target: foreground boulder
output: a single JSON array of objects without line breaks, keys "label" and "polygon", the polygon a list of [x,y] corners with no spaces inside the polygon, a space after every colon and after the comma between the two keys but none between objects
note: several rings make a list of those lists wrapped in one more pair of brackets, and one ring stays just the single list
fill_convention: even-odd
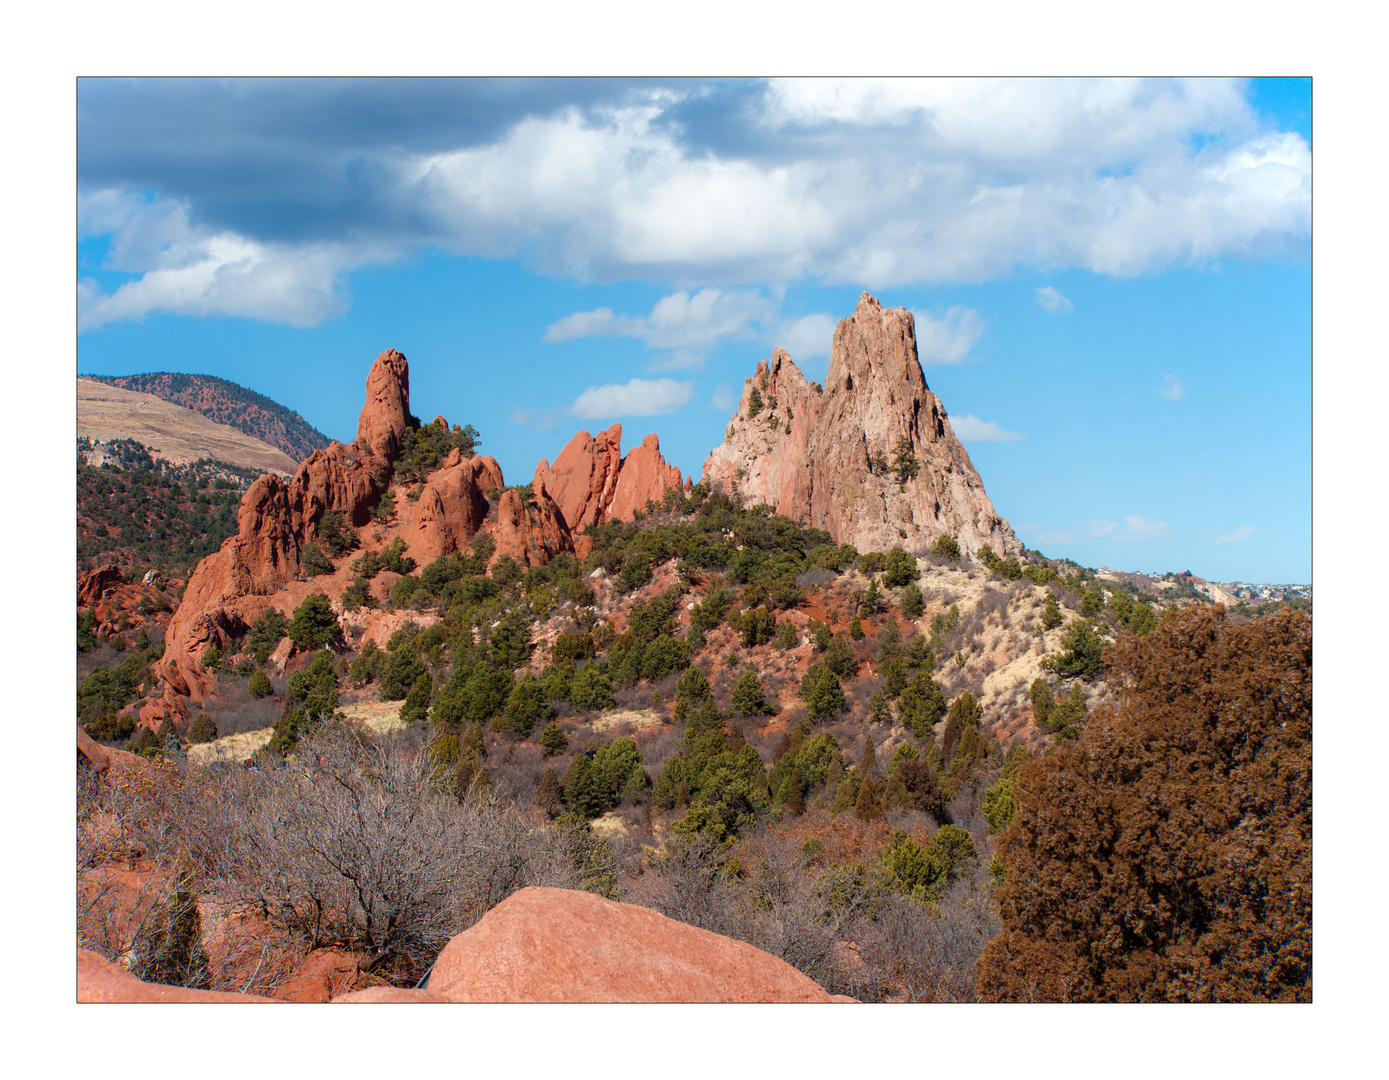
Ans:
[{"label": "foreground boulder", "polygon": [[84,949],[77,949],[77,1002],[82,1003],[216,1003],[270,1002],[274,999],[251,994],[200,990],[145,982],[95,953]]},{"label": "foreground boulder", "polygon": [[825,1002],[833,999],[823,988],[790,965],[750,945],[679,922],[642,907],[610,901],[587,892],[531,887],[515,893],[465,932],[453,938],[438,957],[428,983],[430,991],[459,1002]]},{"label": "foreground boulder", "polygon": [[[765,503],[789,518],[827,531],[834,540],[864,550],[886,550],[897,543],[912,551],[925,551],[937,536],[952,535],[971,554],[987,544],[1002,556],[1021,555],[1023,547],[1009,526],[996,512],[967,453],[951,429],[944,406],[927,386],[918,359],[913,315],[902,308],[888,309],[864,292],[853,315],[837,324],[825,387],[809,382],[783,350],[777,350],[745,384],[738,414],[729,422],[724,443],[713,451],[704,465],[704,480],[719,489],[739,493],[748,504]],[[899,468],[899,450],[909,451],[901,460],[915,465]]]}]

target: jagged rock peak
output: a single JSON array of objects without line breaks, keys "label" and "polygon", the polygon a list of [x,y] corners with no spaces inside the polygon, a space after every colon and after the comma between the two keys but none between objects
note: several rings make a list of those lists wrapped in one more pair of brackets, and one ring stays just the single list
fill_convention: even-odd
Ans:
[{"label": "jagged rock peak", "polygon": [[556,504],[569,531],[574,534],[607,520],[632,518],[634,512],[643,510],[648,500],[660,503],[667,489],[682,487],[684,483],[678,468],[667,463],[661,454],[657,435],[650,434],[624,458],[621,452],[622,425],[615,424],[595,437],[586,431],[578,432],[556,458],[552,467],[546,458],[539,462],[532,484],[533,492],[546,491]]},{"label": "jagged rock peak", "polygon": [[[777,349],[745,385],[738,415],[729,422],[724,443],[705,462],[704,478],[710,485],[740,493],[746,502],[771,504],[781,514],[828,531],[835,540],[865,550],[885,550],[896,544],[920,553],[939,535],[950,534],[971,552],[987,544],[1005,555],[1021,553],[1022,546],[1006,522],[996,514],[966,451],[951,431],[945,409],[926,384],[917,353],[913,316],[903,308],[889,309],[864,292],[853,315],[837,324],[825,387],[808,381],[783,350]],[[901,450],[915,463],[915,475],[906,475],[895,467]]]},{"label": "jagged rock peak", "polygon": [[368,452],[393,462],[401,451],[410,416],[408,363],[404,354],[389,348],[377,357],[366,380],[366,399],[360,415],[356,442]]}]

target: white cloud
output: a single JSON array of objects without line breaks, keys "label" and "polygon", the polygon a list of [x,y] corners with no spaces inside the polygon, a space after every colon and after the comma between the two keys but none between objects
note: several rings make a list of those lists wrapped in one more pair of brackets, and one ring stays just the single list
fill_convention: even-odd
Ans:
[{"label": "white cloud", "polygon": [[[330,202],[312,242],[278,226],[305,197],[296,190],[256,189],[269,208],[256,235],[189,223],[212,219],[202,208],[175,200],[152,203],[126,189],[87,193],[78,205],[83,235],[112,235],[110,267],[135,276],[108,295],[86,285],[80,299],[83,330],[160,310],[189,315],[234,315],[310,326],[345,310],[343,274],[423,247],[487,258],[523,257],[536,270],[567,279],[786,284],[809,278],[879,290],[902,285],[986,281],[1027,269],[1077,268],[1124,277],[1168,267],[1303,247],[1310,233],[1311,151],[1299,134],[1263,129],[1238,80],[825,80],[773,82],[760,104],[743,95],[712,130],[732,132],[692,145],[675,110],[701,87],[634,89],[623,104],[533,113],[483,142],[425,153],[373,146],[337,156],[352,168],[349,203],[371,207],[369,229]],[[774,315],[754,294],[706,289],[667,297],[647,315],[633,319],[604,309],[572,315],[551,327],[552,341],[603,333],[636,336],[653,348],[699,352]],[[924,362],[959,362],[983,332],[976,312],[917,325]],[[239,198],[230,169],[227,181],[206,180],[210,208]],[[340,178],[326,146],[319,159],[336,183]]]},{"label": "white cloud", "polygon": [[794,361],[830,356],[836,321],[829,313],[814,313],[789,322],[781,323],[773,334],[772,345],[785,349]]},{"label": "white cloud", "polygon": [[627,383],[590,387],[580,394],[568,411],[577,418],[594,420],[626,416],[648,416],[668,414],[677,410],[689,402],[693,393],[691,384],[668,379],[648,380],[634,378]]},{"label": "white cloud", "polygon": [[1048,314],[1070,314],[1073,310],[1073,305],[1071,301],[1051,285],[1036,289],[1036,294],[1039,303]]},{"label": "white cloud", "polygon": [[1255,528],[1252,524],[1244,523],[1234,530],[1217,536],[1215,543],[1237,543],[1245,541],[1253,535]]},{"label": "white cloud", "polygon": [[1159,392],[1166,401],[1177,401],[1185,396],[1185,390],[1183,385],[1174,375],[1168,374],[1163,377],[1163,384]]},{"label": "white cloud", "polygon": [[[363,251],[352,252],[340,245],[273,245],[254,242],[229,231],[215,232],[190,226],[188,206],[164,201],[146,202],[107,191],[79,199],[79,229],[110,231],[114,237],[107,263],[108,268],[140,274],[107,294],[90,278],[78,283],[78,331],[93,330],[109,323],[140,319],[155,311],[199,317],[239,316],[302,327],[314,326],[348,309],[343,273],[372,258]],[[387,257],[383,250],[374,256],[380,261]]]},{"label": "white cloud", "polygon": [[1151,522],[1142,516],[1133,515],[1124,517],[1124,527],[1115,535],[1116,539],[1124,541],[1145,541],[1169,538],[1170,534],[1168,523],[1164,521]]},{"label": "white cloud", "polygon": [[962,442],[1007,442],[1024,440],[1025,436],[1019,433],[1003,430],[995,421],[983,421],[972,415],[967,414],[950,420],[951,429]]},{"label": "white cloud", "polygon": [[721,412],[727,412],[735,407],[740,400],[739,396],[727,382],[719,384],[710,399],[708,406]]},{"label": "white cloud", "polygon": [[1091,519],[1087,524],[1087,536],[1092,539],[1103,539],[1112,535],[1116,527],[1115,523],[1101,519]]},{"label": "white cloud", "polygon": [[684,290],[660,298],[647,316],[617,315],[607,307],[569,315],[548,327],[542,339],[547,342],[563,342],[585,337],[628,337],[640,340],[650,348],[673,350],[668,357],[653,361],[650,370],[666,370],[702,367],[705,352],[724,339],[754,336],[754,328],[771,314],[771,305],[760,294],[750,291],[727,291],[707,286],[692,295]]},{"label": "white cloud", "polygon": [[1046,544],[1051,545],[1068,544],[1074,542],[1077,534],[1070,528],[1054,530],[1033,524],[1017,526],[1016,530],[1019,534],[1030,537],[1032,543],[1037,545]]},{"label": "white cloud", "polygon": [[924,366],[933,363],[957,363],[963,361],[972,347],[982,338],[985,326],[983,319],[975,309],[953,305],[939,319],[920,312],[914,312],[919,359]]}]

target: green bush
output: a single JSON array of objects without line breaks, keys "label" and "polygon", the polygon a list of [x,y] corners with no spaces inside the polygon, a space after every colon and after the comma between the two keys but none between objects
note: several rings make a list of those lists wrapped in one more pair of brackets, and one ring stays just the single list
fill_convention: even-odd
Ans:
[{"label": "green bush", "polygon": [[771,714],[774,708],[766,697],[755,670],[748,668],[740,677],[732,693],[730,709],[731,715],[739,717],[748,717]]},{"label": "green bush", "polygon": [[251,628],[248,642],[257,662],[261,664],[265,663],[270,654],[287,633],[290,622],[279,609],[271,607],[267,609]]},{"label": "green bush", "polygon": [[802,681],[798,695],[806,702],[808,719],[811,723],[835,719],[847,709],[847,703],[838,677],[828,665],[822,662],[811,665]]},{"label": "green bush", "polygon": [[886,554],[884,583],[890,587],[900,587],[916,581],[919,576],[915,557],[908,553],[900,546],[895,546]]},{"label": "green bush", "polygon": [[570,700],[576,709],[583,711],[600,711],[613,708],[616,704],[612,694],[610,679],[600,665],[591,662],[576,673],[573,680]]},{"label": "green bush", "polygon": [[562,728],[556,723],[552,721],[546,725],[541,734],[539,741],[547,756],[555,755],[563,752],[568,747],[568,739]]},{"label": "green bush", "polygon": [[1046,630],[1054,629],[1062,624],[1064,617],[1060,609],[1058,599],[1054,593],[1048,592],[1041,621],[1042,626]]},{"label": "green bush", "polygon": [[207,713],[199,713],[190,724],[187,735],[187,740],[190,745],[207,743],[218,739],[218,731],[215,721]]},{"label": "green bush", "polygon": [[328,645],[339,637],[340,627],[327,596],[322,592],[310,594],[294,612],[288,628],[288,633],[296,648],[303,650],[320,648]]},{"label": "green bush", "polygon": [[248,683],[248,690],[251,695],[258,699],[266,697],[273,692],[273,688],[267,675],[262,671],[257,670],[251,676]]},{"label": "green bush", "polygon": [[317,543],[309,543],[301,552],[299,558],[300,571],[307,577],[311,577],[333,572],[334,565]]},{"label": "green bush", "polygon": [[916,619],[921,617],[924,612],[924,599],[920,587],[913,582],[906,585],[902,591],[900,603],[902,614],[909,619]]},{"label": "green bush", "polygon": [[932,554],[957,561],[963,556],[957,540],[953,535],[946,534],[936,538],[930,549]]},{"label": "green bush", "polygon": [[1104,673],[1103,650],[1104,646],[1093,625],[1085,619],[1076,619],[1071,622],[1062,638],[1061,645],[1063,651],[1047,658],[1045,663],[1063,677],[1078,677],[1091,682]]},{"label": "green bush", "polygon": [[398,717],[404,723],[424,722],[427,718],[429,705],[432,693],[432,679],[428,672],[424,670],[416,679],[406,696]]}]

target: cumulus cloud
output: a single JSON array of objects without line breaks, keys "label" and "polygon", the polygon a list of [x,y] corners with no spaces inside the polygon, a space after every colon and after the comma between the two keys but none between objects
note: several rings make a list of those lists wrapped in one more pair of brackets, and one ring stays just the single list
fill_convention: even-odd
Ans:
[{"label": "cumulus cloud", "polygon": [[1216,537],[1216,543],[1240,543],[1250,538],[1256,530],[1252,524],[1246,523],[1230,532],[1221,534]]},{"label": "cumulus cloud", "polygon": [[688,403],[694,393],[691,384],[668,379],[646,380],[634,378],[625,384],[613,384],[590,387],[580,394],[568,411],[580,419],[595,420],[626,416],[651,416],[672,413]]},{"label": "cumulus cloud", "polygon": [[1173,374],[1166,374],[1163,379],[1163,384],[1159,391],[1160,395],[1166,400],[1170,402],[1179,400],[1185,396],[1185,390],[1183,385]]},{"label": "cumulus cloud", "polygon": [[92,278],[78,282],[78,327],[81,332],[159,312],[196,316],[241,316],[300,327],[314,326],[348,309],[344,273],[369,258],[364,251],[349,251],[339,244],[293,245],[260,243],[229,232],[213,232],[190,224],[188,206],[161,200],[148,202],[113,192],[99,192],[79,200],[79,232],[101,230],[114,236],[107,260],[108,268],[139,274],[106,294]]},{"label": "cumulus cloud", "polygon": [[[519,257],[541,272],[581,280],[667,279],[687,288],[715,281],[730,291],[709,298],[711,327],[752,317],[738,306],[738,284],[816,279],[867,287],[985,281],[1028,269],[1078,268],[1122,277],[1220,258],[1304,250],[1310,233],[1311,153],[1301,136],[1264,127],[1238,80],[971,80],[503,83],[492,81],[86,81],[79,83],[79,185],[105,194],[84,211],[91,235],[113,235],[113,269],[123,249],[155,248],[158,260],[124,262],[133,279],[106,299],[92,293],[87,327],[159,310],[191,314],[235,314],[307,325],[343,310],[342,274],[422,248],[490,258]],[[628,324],[612,313],[605,332],[629,331],[655,348],[701,352],[693,316],[701,291]],[[933,349],[935,362],[957,362],[975,341],[962,313]],[[148,190],[187,212],[164,221],[128,211]],[[568,324],[555,333],[598,329],[601,315]]]},{"label": "cumulus cloud", "polygon": [[739,402],[739,396],[728,383],[724,382],[718,386],[711,397],[707,407],[723,412],[731,411]]},{"label": "cumulus cloud", "polygon": [[780,324],[772,334],[772,345],[784,348],[794,361],[830,356],[836,321],[829,313],[814,313]]},{"label": "cumulus cloud", "polygon": [[1025,436],[1019,433],[1004,430],[995,421],[983,421],[972,415],[967,414],[950,420],[951,427],[958,438],[964,442],[1008,442],[1025,440]]},{"label": "cumulus cloud", "polygon": [[1088,537],[1092,539],[1102,539],[1110,537],[1116,529],[1116,523],[1101,519],[1091,519],[1086,526]]},{"label": "cumulus cloud", "polygon": [[727,291],[707,286],[693,295],[684,290],[660,298],[647,316],[618,315],[606,307],[569,315],[548,327],[543,337],[543,341],[555,343],[586,337],[628,337],[638,339],[651,348],[672,350],[668,357],[652,362],[652,371],[702,367],[704,353],[722,340],[751,336],[755,325],[765,320],[770,313],[770,303],[754,291]]},{"label": "cumulus cloud", "polygon": [[1073,310],[1073,305],[1071,301],[1051,285],[1036,289],[1036,294],[1039,303],[1048,314],[1070,314]]},{"label": "cumulus cloud", "polygon": [[985,325],[977,310],[961,306],[952,306],[939,318],[913,311],[919,358],[923,365],[938,363],[958,363],[963,361],[973,347],[983,336]]}]

